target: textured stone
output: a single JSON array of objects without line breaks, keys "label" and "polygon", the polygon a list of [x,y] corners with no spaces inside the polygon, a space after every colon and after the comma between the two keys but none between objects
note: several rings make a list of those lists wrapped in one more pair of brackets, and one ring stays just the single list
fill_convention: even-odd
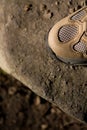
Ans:
[{"label": "textured stone", "polygon": [[[65,0],[58,1],[58,5],[55,5],[56,0],[52,1],[53,0],[31,0],[33,1],[27,0],[0,0],[0,67],[8,73],[10,74],[23,83],[33,91],[40,96],[53,103],[56,105],[65,112],[79,119],[84,121],[87,114],[87,67],[85,66],[73,66],[65,64],[58,60],[48,46],[47,41],[47,36],[50,28],[58,21],[64,17],[69,14],[68,0],[64,1]],[[43,17],[45,12],[42,8],[41,10],[41,4],[46,5],[46,9],[53,14],[55,14],[51,18],[47,19]],[[82,0],[73,0],[73,2],[71,2],[72,9],[76,8],[77,6],[77,10],[82,4]]]}]

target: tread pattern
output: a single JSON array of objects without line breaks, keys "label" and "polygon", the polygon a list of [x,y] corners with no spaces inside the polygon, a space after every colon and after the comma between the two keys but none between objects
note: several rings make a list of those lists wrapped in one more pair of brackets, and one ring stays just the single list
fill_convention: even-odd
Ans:
[{"label": "tread pattern", "polygon": [[71,40],[77,35],[78,31],[78,27],[77,26],[69,25],[64,25],[64,26],[60,28],[58,35],[59,39],[61,42],[65,42],[65,43],[70,41]]},{"label": "tread pattern", "polygon": [[75,43],[74,50],[75,50],[82,53],[85,53],[87,49],[86,44],[83,42],[82,41],[78,42],[76,45]]},{"label": "tread pattern", "polygon": [[80,20],[87,15],[85,10],[81,10],[83,11],[80,11],[70,18],[73,20]]}]

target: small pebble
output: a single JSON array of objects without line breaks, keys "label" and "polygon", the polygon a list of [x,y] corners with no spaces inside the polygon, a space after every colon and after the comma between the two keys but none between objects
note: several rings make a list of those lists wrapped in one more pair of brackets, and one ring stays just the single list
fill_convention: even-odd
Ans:
[{"label": "small pebble", "polygon": [[29,7],[29,5],[25,5],[24,7],[24,11],[28,11]]},{"label": "small pebble", "polygon": [[28,4],[24,6],[24,11],[26,12],[30,10],[32,10],[32,4]]},{"label": "small pebble", "polygon": [[49,9],[48,11],[46,10],[45,9],[44,17],[48,19],[52,18],[53,17],[53,13],[52,12],[51,13]]},{"label": "small pebble", "polygon": [[48,125],[47,124],[43,124],[42,123],[41,128],[43,130],[47,129]]},{"label": "small pebble", "polygon": [[73,66],[71,65],[70,64],[69,69],[73,70]]},{"label": "small pebble", "polygon": [[72,0],[69,0],[68,2],[68,6],[72,5]]},{"label": "small pebble", "polygon": [[58,5],[58,1],[56,1],[55,3],[56,7]]},{"label": "small pebble", "polygon": [[45,11],[47,8],[48,7],[44,4],[40,4],[40,11]]},{"label": "small pebble", "polygon": [[9,96],[10,95],[13,95],[16,91],[16,87],[10,87],[8,91]]},{"label": "small pebble", "polygon": [[39,96],[38,96],[34,99],[34,103],[36,106],[40,105],[41,101]]},{"label": "small pebble", "polygon": [[56,113],[55,109],[53,108],[51,108],[51,112],[52,114]]}]

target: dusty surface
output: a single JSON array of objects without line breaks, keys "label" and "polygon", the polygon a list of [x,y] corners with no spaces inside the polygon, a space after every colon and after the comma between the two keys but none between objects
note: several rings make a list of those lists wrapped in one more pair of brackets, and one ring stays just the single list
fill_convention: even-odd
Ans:
[{"label": "dusty surface", "polygon": [[22,84],[10,76],[7,75],[0,70],[0,130],[87,130],[87,126],[79,122],[78,122],[65,114],[59,110],[54,106],[43,99],[39,97],[33,93],[26,87]]},{"label": "dusty surface", "polygon": [[[5,69],[6,71],[21,81],[32,90],[36,93],[49,101],[53,103],[53,102],[67,113],[71,115],[73,115],[79,119],[82,120],[86,121],[87,119],[87,67],[82,66],[76,66],[67,65],[59,61],[49,48],[46,40],[49,29],[58,21],[72,12],[84,6],[84,2],[86,5],[86,1],[80,0],[71,0],[73,1],[67,0],[32,0],[33,1],[27,0],[1,0],[0,3],[0,16],[4,16],[0,18],[0,26],[1,30],[0,34],[2,38],[0,44],[0,54],[1,60],[0,64],[1,68]],[[5,64],[2,64],[4,60]]]}]

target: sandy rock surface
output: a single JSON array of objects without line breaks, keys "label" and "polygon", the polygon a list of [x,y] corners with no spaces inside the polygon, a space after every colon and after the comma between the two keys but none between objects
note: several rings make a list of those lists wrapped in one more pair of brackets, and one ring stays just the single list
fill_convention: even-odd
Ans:
[{"label": "sandy rock surface", "polygon": [[47,40],[47,36],[50,29],[56,22],[73,12],[78,9],[82,7],[86,4],[86,1],[80,0],[45,0],[8,0],[10,1],[5,0],[1,0],[0,3],[0,58],[0,67],[12,75],[23,83],[27,86],[38,95],[55,104],[60,108],[67,113],[76,117],[81,120],[86,121],[87,111],[87,67],[81,66],[75,66],[67,65],[58,60],[48,46]]}]

